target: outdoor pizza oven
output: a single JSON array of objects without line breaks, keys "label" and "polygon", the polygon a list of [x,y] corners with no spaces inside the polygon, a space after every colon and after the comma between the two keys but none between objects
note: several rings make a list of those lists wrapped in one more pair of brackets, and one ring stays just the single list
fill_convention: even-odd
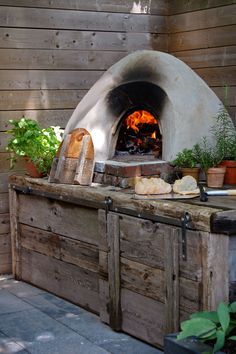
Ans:
[{"label": "outdoor pizza oven", "polygon": [[66,126],[65,135],[76,128],[85,128],[92,136],[96,161],[104,161],[113,159],[117,155],[129,155],[134,156],[138,155],[146,160],[156,158],[166,161],[172,160],[178,152],[185,148],[190,148],[203,136],[208,135],[221,102],[214,93],[200,77],[183,62],[171,55],[161,52],[144,50],[135,52],[127,56],[112,66],[94,85],[78,105]]}]

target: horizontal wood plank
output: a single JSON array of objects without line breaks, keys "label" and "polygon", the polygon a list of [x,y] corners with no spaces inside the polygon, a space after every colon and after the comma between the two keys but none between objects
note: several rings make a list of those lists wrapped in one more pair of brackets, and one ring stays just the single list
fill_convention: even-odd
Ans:
[{"label": "horizontal wood plank", "polygon": [[217,7],[234,4],[236,2],[233,0],[209,0],[205,1],[187,0],[171,0],[170,13],[171,14],[190,12],[198,10],[203,10],[208,8]]},{"label": "horizontal wood plank", "polygon": [[208,48],[204,49],[200,49],[189,51],[173,52],[172,55],[176,56],[187,64],[194,69],[198,68],[219,67],[233,66],[236,62],[236,46],[230,46],[228,47]]},{"label": "horizontal wood plank", "polygon": [[[21,206],[19,213],[19,222],[26,224],[30,226],[34,226],[60,235],[69,237],[77,240],[96,245],[98,244],[98,223],[97,210],[84,207],[74,207],[71,204],[54,201],[36,196],[30,196],[19,195],[19,202]],[[32,204],[34,207],[32,210]]]},{"label": "horizontal wood plank", "polygon": [[98,281],[97,274],[93,272],[83,270],[77,266],[43,255],[39,253],[22,248],[22,256],[21,261],[22,265],[22,278],[26,281],[66,299],[94,312],[99,313],[99,308]]},{"label": "horizontal wood plank", "polygon": [[[11,168],[10,158],[10,154],[6,152],[0,152],[0,171],[4,173],[9,171]],[[25,162],[23,158],[19,158],[19,159],[15,165],[14,167],[14,171],[21,171],[26,168],[25,163]]]},{"label": "horizontal wood plank", "polygon": [[82,242],[61,236],[57,234],[50,232],[37,228],[26,225],[20,224],[21,244],[24,248],[44,254],[44,255],[58,259],[64,262],[76,265],[86,270],[92,271],[98,273],[98,250],[95,246]]},{"label": "horizontal wood plank", "polygon": [[[0,91],[0,96],[1,106],[2,110],[20,110],[27,109],[31,110],[42,109],[74,109],[88,91],[84,90],[36,90],[32,91],[28,90],[19,90],[15,91]],[[4,145],[1,141],[0,145]]]},{"label": "horizontal wood plank", "polygon": [[116,52],[108,51],[110,52],[98,51],[82,51],[78,52],[77,50],[55,50],[23,49],[0,49],[0,69],[20,69],[29,70],[34,69],[59,70],[105,70],[125,56],[125,52]]},{"label": "horizontal wood plank", "polygon": [[196,68],[195,71],[209,86],[222,86],[222,87],[226,85],[229,86],[235,86],[236,84],[236,66],[231,66],[229,67],[223,67],[203,68]]},{"label": "horizontal wood plank", "polygon": [[236,86],[229,86],[228,89],[227,97],[225,97],[225,87],[212,87],[212,89],[215,93],[220,99],[223,102],[225,102],[226,99],[226,105],[229,106],[236,106]]},{"label": "horizontal wood plank", "polygon": [[72,90],[81,89],[89,89],[97,80],[103,73],[103,71],[80,71],[62,70],[58,71],[42,70],[1,70],[0,73],[1,78],[0,83],[0,90],[18,90],[53,89],[68,89]]},{"label": "horizontal wood plank", "polygon": [[171,52],[187,50],[192,50],[205,48],[226,46],[235,45],[235,37],[236,25],[230,25],[228,26],[218,27],[192,31],[176,33],[171,33],[169,37],[169,51]]},{"label": "horizontal wood plank", "polygon": [[7,264],[3,263],[5,264],[0,264],[0,274],[12,274],[12,263],[10,262],[11,263],[5,263]]},{"label": "horizontal wood plank", "polygon": [[231,25],[235,25],[236,5],[233,5],[211,8],[205,10],[174,15],[169,17],[169,27],[170,33],[182,32],[215,27]]},{"label": "horizontal wood plank", "polygon": [[38,122],[41,127],[55,126],[59,126],[65,128],[68,121],[73,112],[73,109],[56,109],[54,110],[33,110],[11,111],[0,111],[0,132],[5,131],[11,128],[13,126],[9,122],[10,119],[18,120],[24,117],[35,120]]},{"label": "horizontal wood plank", "polygon": [[141,5],[140,3],[136,4],[133,0],[115,0],[117,1],[111,0],[87,1],[88,0],[67,0],[66,2],[63,0],[42,0],[38,1],[32,0],[14,0],[14,4],[11,0],[0,0],[0,5],[13,6],[21,6],[39,8],[47,8],[56,9],[94,11],[118,12],[131,13],[142,13],[164,15],[168,15],[168,4],[166,0],[154,0],[156,1],[142,0]]},{"label": "horizontal wood plank", "polygon": [[9,198],[8,193],[0,193],[0,213],[8,213],[9,211]]},{"label": "horizontal wood plank", "polygon": [[130,32],[167,33],[167,21],[164,16],[154,15],[147,16],[146,14],[128,14],[116,13],[94,12],[88,12],[68,10],[42,9],[43,8],[10,7],[2,6],[0,13],[0,22],[2,27],[14,27],[37,28],[53,29],[92,30],[106,31],[111,30],[120,32],[124,31]]},{"label": "horizontal wood plank", "polygon": [[78,31],[52,30],[16,28],[0,28],[0,48],[35,49],[47,49],[74,50],[123,51],[129,52],[136,49],[154,49],[163,51],[167,51],[167,34],[145,33],[134,33],[114,32]]}]

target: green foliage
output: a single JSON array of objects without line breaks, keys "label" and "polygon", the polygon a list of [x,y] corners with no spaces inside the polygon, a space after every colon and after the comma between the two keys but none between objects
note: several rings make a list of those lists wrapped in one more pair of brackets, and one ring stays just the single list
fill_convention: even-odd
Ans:
[{"label": "green foliage", "polygon": [[221,302],[218,306],[217,311],[211,311],[197,312],[191,315],[189,320],[183,321],[181,324],[181,331],[176,339],[183,339],[189,337],[195,337],[201,341],[206,342],[210,340],[214,340],[214,345],[212,353],[215,353],[221,349],[222,349],[225,343],[225,340],[236,340],[236,335],[231,336],[232,331],[236,332],[236,302],[231,303],[230,305],[226,305],[225,303]]},{"label": "green foliage", "polygon": [[11,152],[11,168],[13,168],[19,156],[26,156],[32,160],[35,164],[38,170],[43,174],[49,173],[53,159],[59,147],[61,141],[62,135],[62,130],[58,127],[50,127],[42,129],[36,121],[22,117],[20,120],[11,120],[8,122],[14,127],[6,132],[11,135],[11,138],[9,139],[7,147],[7,151]]},{"label": "green foliage", "polygon": [[193,150],[197,160],[203,170],[206,172],[208,168],[215,167],[222,161],[222,157],[219,153],[218,149],[210,144],[206,137],[203,137],[200,143],[194,145]]},{"label": "green foliage", "polygon": [[212,133],[216,141],[216,148],[218,152],[219,155],[225,160],[236,160],[236,131],[232,122],[225,107],[221,106],[219,110],[218,114],[216,117],[216,122],[214,126],[212,128]]},{"label": "green foliage", "polygon": [[172,164],[175,166],[183,168],[192,168],[196,167],[197,161],[196,157],[192,149],[186,149],[185,147],[185,149],[177,154],[175,160],[172,161]]}]

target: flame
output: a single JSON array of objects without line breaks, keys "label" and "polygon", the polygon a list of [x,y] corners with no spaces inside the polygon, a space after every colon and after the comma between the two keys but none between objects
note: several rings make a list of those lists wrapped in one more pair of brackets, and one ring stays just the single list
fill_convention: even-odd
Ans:
[{"label": "flame", "polygon": [[154,131],[151,136],[151,138],[156,139],[156,131]]},{"label": "flame", "polygon": [[126,118],[125,123],[127,126],[127,128],[130,128],[137,132],[139,131],[138,124],[144,124],[142,123],[151,124],[158,124],[158,122],[154,117],[152,114],[147,111],[143,110],[140,110],[136,111],[131,114]]}]

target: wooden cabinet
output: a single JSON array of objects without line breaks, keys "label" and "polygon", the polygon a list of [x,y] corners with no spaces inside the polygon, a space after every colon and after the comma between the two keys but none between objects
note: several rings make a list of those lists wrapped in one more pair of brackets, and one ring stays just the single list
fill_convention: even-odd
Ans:
[{"label": "wooden cabinet", "polygon": [[[159,347],[163,345],[164,334],[179,330],[179,323],[193,312],[199,310],[210,310],[215,308],[219,301],[229,301],[229,293],[234,299],[236,279],[235,267],[236,255],[236,231],[233,217],[230,226],[231,232],[213,233],[211,228],[216,227],[212,219],[219,223],[221,212],[225,219],[225,211],[207,206],[193,206],[187,203],[159,201],[158,203],[140,202],[120,191],[109,188],[54,185],[44,181],[21,177],[12,177],[10,185],[11,209],[11,228],[13,251],[13,268],[15,277],[26,281],[82,306],[100,315],[102,321],[109,324],[114,330],[121,330]],[[185,231],[180,219],[185,209],[189,213],[190,221]],[[112,203],[109,208],[107,202],[108,195]]]}]

